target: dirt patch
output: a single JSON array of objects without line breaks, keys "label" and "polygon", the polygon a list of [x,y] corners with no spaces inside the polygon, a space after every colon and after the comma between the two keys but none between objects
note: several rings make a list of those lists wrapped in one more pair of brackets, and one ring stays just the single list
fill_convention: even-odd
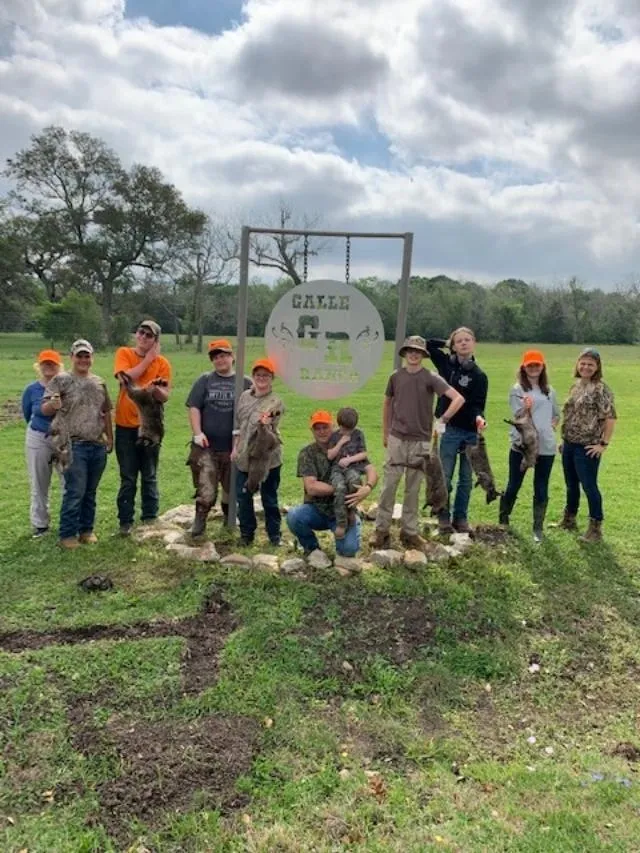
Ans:
[{"label": "dirt patch", "polygon": [[237,626],[237,622],[220,590],[214,588],[206,598],[201,614],[170,622],[139,623],[130,625],[88,626],[72,629],[60,629],[48,632],[19,631],[0,634],[0,650],[13,653],[39,649],[52,645],[72,645],[100,640],[140,640],[152,638],[182,636],[187,642],[183,663],[183,680],[185,693],[198,693],[215,682],[217,675],[217,659],[227,637]]},{"label": "dirt patch", "polygon": [[491,546],[500,545],[507,545],[514,542],[514,536],[508,529],[498,525],[484,524],[474,525],[473,532],[473,538],[476,543],[483,543]]},{"label": "dirt patch", "polygon": [[611,754],[614,756],[618,756],[624,758],[630,762],[635,762],[640,761],[640,748],[630,742],[621,742],[612,750]]},{"label": "dirt patch", "polygon": [[17,421],[21,420],[23,416],[20,401],[10,399],[0,403],[0,428],[1,428]]},{"label": "dirt patch", "polygon": [[315,606],[305,618],[301,630],[304,635],[316,640],[330,639],[335,633],[342,639],[341,648],[331,651],[331,642],[324,644],[323,653],[327,662],[327,670],[331,673],[339,672],[345,675],[344,665],[345,656],[351,662],[381,656],[399,666],[411,660],[419,648],[433,642],[435,627],[426,599],[405,597],[397,598],[382,595],[362,596],[356,601],[342,600],[339,606],[339,615],[335,622],[327,617],[327,601]]}]

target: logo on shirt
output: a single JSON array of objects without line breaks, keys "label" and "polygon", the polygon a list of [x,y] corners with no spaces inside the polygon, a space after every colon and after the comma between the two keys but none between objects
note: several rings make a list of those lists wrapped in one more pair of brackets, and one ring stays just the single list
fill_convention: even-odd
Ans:
[{"label": "logo on shirt", "polygon": [[275,306],[268,321],[265,336],[267,353],[275,363],[278,374],[287,385],[303,395],[317,399],[331,399],[346,396],[364,385],[376,371],[383,354],[384,342],[384,331],[380,315],[364,294],[346,283],[332,280],[317,280],[300,285],[285,293]]},{"label": "logo on shirt", "polygon": [[458,383],[457,383],[460,387],[465,388],[471,383],[471,378],[467,375],[463,375],[458,379]]}]

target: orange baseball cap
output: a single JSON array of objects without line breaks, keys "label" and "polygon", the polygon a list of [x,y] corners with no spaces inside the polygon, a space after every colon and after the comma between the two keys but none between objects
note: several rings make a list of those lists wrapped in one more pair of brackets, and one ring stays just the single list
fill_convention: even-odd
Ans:
[{"label": "orange baseball cap", "polygon": [[275,366],[273,361],[269,358],[262,358],[255,360],[252,366],[252,375],[257,369],[261,368],[269,371],[274,377],[276,373]]},{"label": "orange baseball cap", "polygon": [[526,366],[532,364],[540,364],[545,365],[545,360],[544,356],[542,352],[537,350],[528,350],[523,354],[521,365]]},{"label": "orange baseball cap", "polygon": [[310,422],[310,426],[312,427],[318,424],[332,425],[333,421],[332,415],[326,410],[318,410],[311,415]]},{"label": "orange baseball cap", "polygon": [[51,362],[61,367],[63,363],[61,355],[55,350],[44,350],[39,353],[38,358],[38,363],[40,364],[44,362]]},{"label": "orange baseball cap", "polygon": [[215,353],[220,352],[229,354],[233,354],[233,350],[230,342],[226,339],[219,339],[210,342],[208,346],[208,351],[210,355],[214,355]]}]

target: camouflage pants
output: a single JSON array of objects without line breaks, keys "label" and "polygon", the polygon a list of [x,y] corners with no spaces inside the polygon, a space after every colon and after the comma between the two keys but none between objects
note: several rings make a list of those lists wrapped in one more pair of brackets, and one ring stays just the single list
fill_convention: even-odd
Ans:
[{"label": "camouflage pants", "polygon": [[203,448],[193,444],[187,462],[191,469],[193,481],[196,491],[196,509],[207,512],[216,504],[219,486],[222,492],[221,502],[227,504],[229,499],[231,467],[230,452],[215,451],[209,448]]},{"label": "camouflage pants", "polygon": [[362,476],[359,470],[353,467],[342,468],[337,464],[333,464],[330,474],[330,480],[331,484],[334,488],[334,512],[337,526],[348,527],[348,511],[345,501],[345,497],[358,489],[361,484]]}]

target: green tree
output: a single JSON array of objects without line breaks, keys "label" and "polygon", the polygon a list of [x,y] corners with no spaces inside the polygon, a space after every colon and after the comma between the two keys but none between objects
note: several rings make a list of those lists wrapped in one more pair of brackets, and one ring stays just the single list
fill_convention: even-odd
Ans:
[{"label": "green tree", "polygon": [[94,298],[90,295],[71,290],[59,303],[48,302],[40,308],[38,314],[39,326],[45,339],[54,346],[58,343],[69,345],[76,339],[81,338],[87,339],[95,345],[100,340],[101,324],[101,318],[99,309]]}]

